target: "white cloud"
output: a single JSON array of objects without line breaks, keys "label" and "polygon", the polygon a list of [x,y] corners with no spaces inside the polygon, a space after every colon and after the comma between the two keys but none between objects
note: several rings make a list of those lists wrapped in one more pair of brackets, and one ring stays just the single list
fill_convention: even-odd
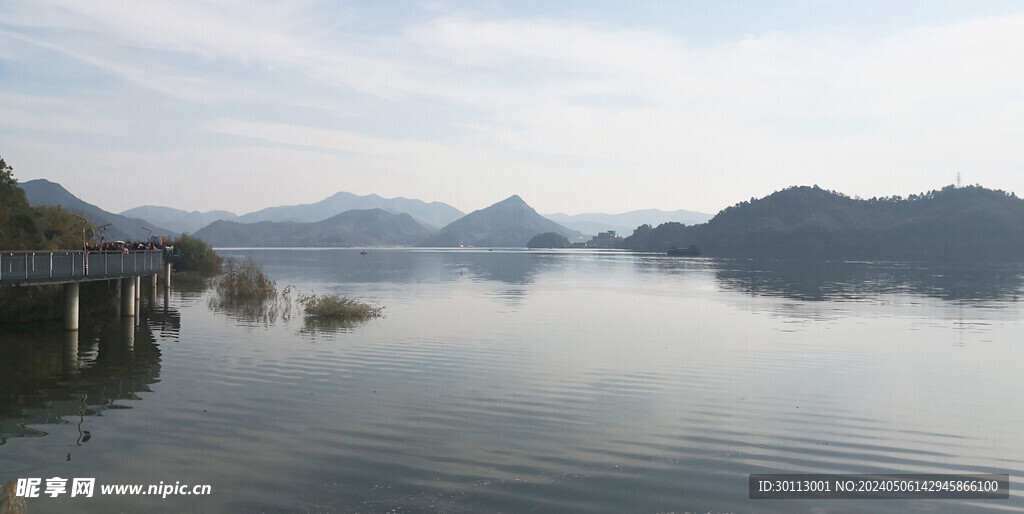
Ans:
[{"label": "white cloud", "polygon": [[[187,2],[174,1],[111,3],[86,3],[69,0],[48,0],[9,18],[6,22],[20,28],[37,26],[39,19],[53,15],[61,24],[46,26],[56,37],[52,39],[21,37],[25,41],[66,54],[111,73],[159,92],[192,100],[204,100],[208,94],[201,91],[207,79],[194,75],[190,65],[177,65],[185,69],[176,70],[165,58],[169,56],[190,56],[215,69],[219,63],[249,65],[253,74],[296,73],[367,93],[393,97],[403,92],[403,65],[388,60],[348,51],[345,42],[333,40],[316,16],[301,10],[303,3],[239,2]],[[96,56],[117,54],[117,61]],[[92,49],[89,53],[79,51],[83,44]],[[158,74],[147,73],[147,68],[159,68]],[[332,20],[328,26],[335,26],[338,20]],[[227,84],[215,84],[222,90]]]},{"label": "white cloud", "polygon": [[220,119],[205,124],[204,128],[212,132],[240,136],[263,141],[276,145],[282,145],[313,148],[371,155],[379,157],[394,154],[425,155],[452,152],[441,145],[417,141],[398,141],[364,136],[356,133],[277,123],[252,122],[227,119]]},{"label": "white cloud", "polygon": [[124,134],[127,129],[127,123],[112,119],[93,108],[70,100],[26,95],[3,95],[4,104],[0,104],[0,126],[22,130],[115,136]]},{"label": "white cloud", "polygon": [[[314,168],[307,172],[329,181],[339,167],[359,170],[358,182],[369,192],[447,200],[464,209],[531,188],[551,210],[623,210],[646,207],[716,209],[743,199],[797,183],[818,183],[854,194],[902,194],[940,186],[959,169],[978,169],[996,187],[1024,190],[1015,173],[1024,156],[1016,143],[1022,136],[1024,73],[1017,64],[1024,55],[1024,16],[978,18],[936,27],[910,28],[873,41],[767,32],[712,46],[699,46],[666,28],[622,28],[614,22],[534,17],[491,18],[467,12],[448,12],[423,22],[399,22],[391,32],[374,34],[349,30],[362,21],[346,10],[331,19],[306,4],[173,2],[92,4],[61,0],[26,6],[20,16],[9,16],[2,36],[66,56],[172,98],[206,104],[191,120],[201,130],[244,137],[274,155],[286,154]],[[17,100],[3,112],[19,127],[37,127],[62,121],[55,111],[32,110]],[[450,108],[444,121],[402,118],[401,107],[429,105]],[[381,127],[406,123],[429,127],[428,135],[391,137]],[[291,110],[316,108],[321,102],[342,130],[323,118],[309,124]],[[206,156],[228,169],[236,146]],[[605,196],[565,195],[583,182]],[[86,107],[65,124],[73,128],[99,109]],[[225,106],[233,101],[252,105],[249,118]],[[115,121],[98,121],[96,130],[106,133],[124,128]],[[49,26],[38,17],[49,13],[55,21]]]},{"label": "white cloud", "polygon": [[80,41],[67,44],[63,44],[46,41],[41,38],[24,36],[0,30],[0,36],[65,55],[145,88],[175,97],[192,101],[210,101],[227,97],[231,93],[217,90],[204,78],[198,76],[176,75],[176,71],[148,61],[136,65],[126,64],[124,59],[110,59],[95,56],[104,53],[105,48],[97,48],[87,41]]},{"label": "white cloud", "polygon": [[119,44],[154,50],[193,53],[207,59],[228,58],[245,62],[281,63],[302,57],[306,49],[286,32],[298,28],[288,24],[297,12],[289,8],[292,3],[278,4],[243,2],[154,1],[150,2],[95,2],[85,3],[72,0],[48,0],[44,2],[59,11],[71,12],[79,20],[78,29],[105,35]]}]

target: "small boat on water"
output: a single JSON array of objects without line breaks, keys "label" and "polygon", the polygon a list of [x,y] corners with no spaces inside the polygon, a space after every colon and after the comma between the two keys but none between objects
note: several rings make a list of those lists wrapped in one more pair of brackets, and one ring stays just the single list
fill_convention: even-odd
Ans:
[{"label": "small boat on water", "polygon": [[691,245],[686,248],[680,248],[672,247],[667,250],[667,255],[671,256],[690,257],[697,257],[701,256],[701,250],[695,245]]},{"label": "small boat on water", "polygon": [[368,253],[368,251],[364,250],[360,252],[362,256],[363,255],[367,255]]}]

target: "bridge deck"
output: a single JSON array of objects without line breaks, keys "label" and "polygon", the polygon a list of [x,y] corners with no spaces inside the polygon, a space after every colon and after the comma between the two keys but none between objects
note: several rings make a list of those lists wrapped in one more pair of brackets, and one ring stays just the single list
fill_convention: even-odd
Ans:
[{"label": "bridge deck", "polygon": [[87,256],[81,251],[29,252],[0,252],[0,286],[12,286],[53,284],[111,279],[154,274],[162,271],[164,263],[164,252],[160,250],[122,252],[89,252]]}]

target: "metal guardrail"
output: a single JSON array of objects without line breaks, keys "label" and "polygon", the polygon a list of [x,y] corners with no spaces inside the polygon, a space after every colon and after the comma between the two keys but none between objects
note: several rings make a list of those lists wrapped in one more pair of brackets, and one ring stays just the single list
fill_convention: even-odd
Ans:
[{"label": "metal guardrail", "polygon": [[53,283],[61,283],[118,278],[155,274],[163,270],[164,252],[159,250],[123,252],[86,252],[78,251],[34,252],[0,252],[0,285],[29,285]]}]

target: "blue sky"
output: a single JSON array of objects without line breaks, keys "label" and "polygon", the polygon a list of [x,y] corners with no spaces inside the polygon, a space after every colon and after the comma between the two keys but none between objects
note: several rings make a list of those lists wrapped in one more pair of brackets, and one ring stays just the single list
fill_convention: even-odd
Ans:
[{"label": "blue sky", "polygon": [[642,208],[685,209],[709,212],[792,185],[816,185],[863,197],[915,193],[951,184],[959,171],[967,182],[1024,193],[1024,66],[1024,5],[1017,2],[685,2],[242,2],[84,2],[69,0],[10,0],[0,3],[0,153],[22,181],[44,177],[113,212],[149,203],[191,210],[227,209],[241,214],[273,205],[315,202],[337,191],[446,202],[468,213],[517,193],[541,212],[621,212]]}]

